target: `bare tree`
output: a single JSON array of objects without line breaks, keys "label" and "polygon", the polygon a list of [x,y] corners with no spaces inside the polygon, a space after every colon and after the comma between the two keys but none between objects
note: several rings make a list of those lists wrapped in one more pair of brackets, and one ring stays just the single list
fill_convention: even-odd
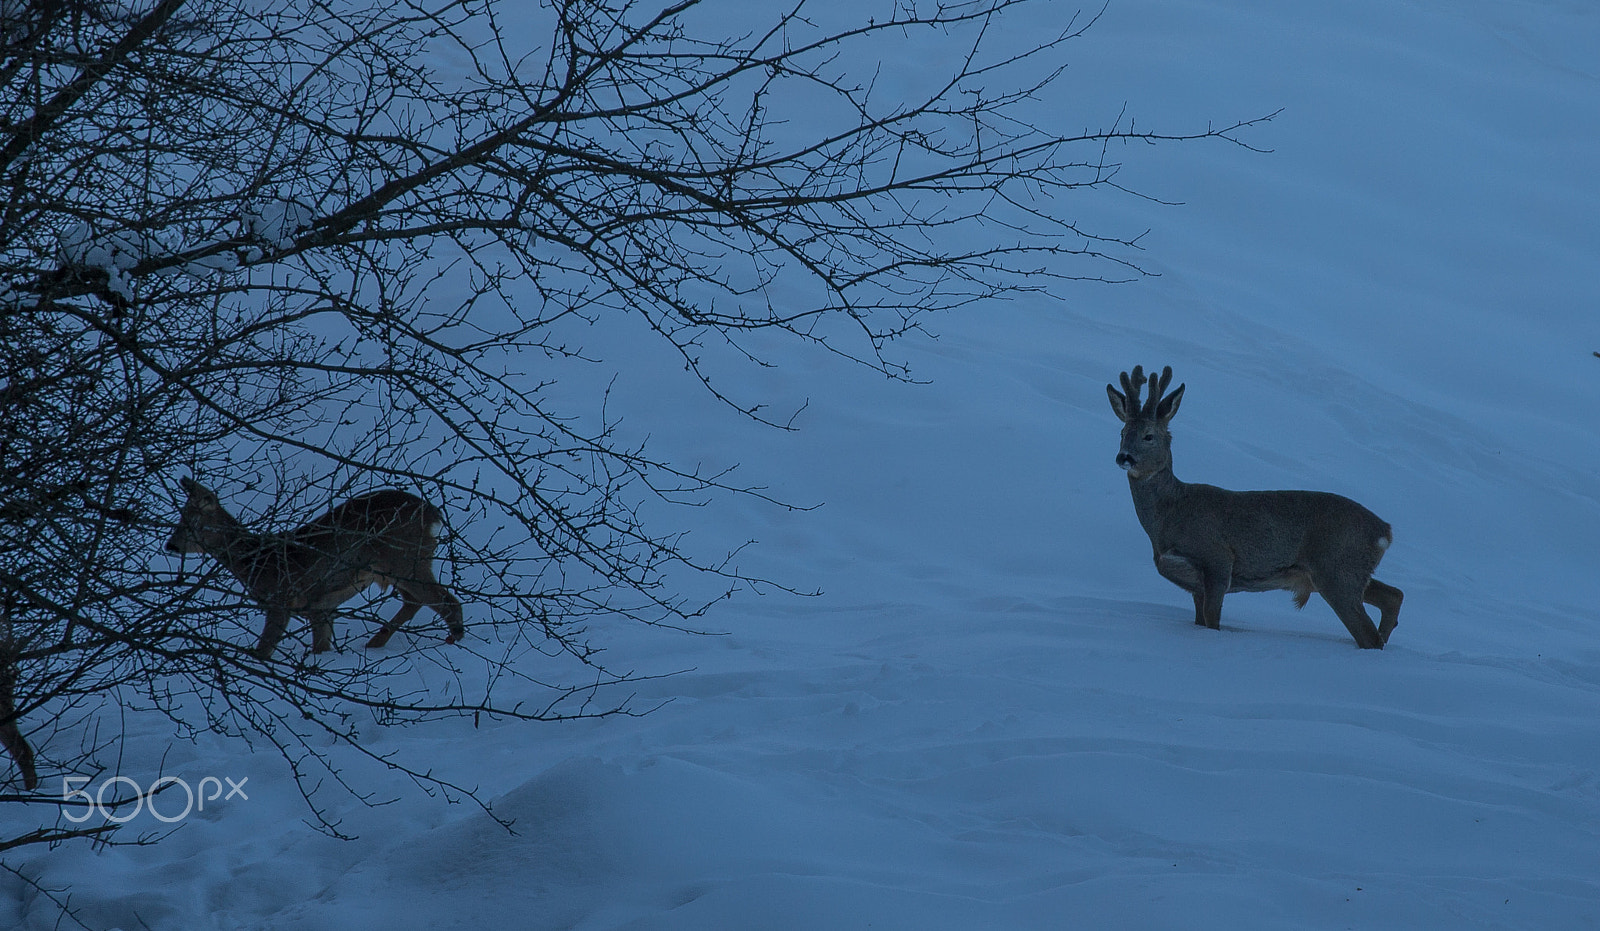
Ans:
[{"label": "bare tree", "polygon": [[[697,501],[716,491],[765,496],[723,471],[673,466],[622,436],[601,398],[574,410],[553,390],[563,372],[594,363],[579,346],[590,323],[623,316],[649,328],[730,411],[784,428],[789,420],[724,384],[726,365],[770,363],[754,334],[775,332],[903,378],[885,347],[933,313],[1067,281],[1137,276],[1132,239],[1079,228],[1063,218],[1059,198],[1078,188],[1118,187],[1113,143],[1237,138],[1249,122],[1169,135],[1135,131],[1117,115],[1106,129],[1071,133],[1040,106],[1088,18],[1073,18],[1022,48],[985,39],[1016,16],[1055,21],[1048,0],[896,1],[866,13],[794,3],[728,28],[729,8],[682,2],[419,0],[0,0],[0,340],[0,520],[15,680],[14,707],[0,712],[30,734],[41,774],[95,773],[105,743],[73,733],[104,702],[153,705],[185,723],[272,739],[302,775],[321,763],[317,730],[360,749],[352,708],[392,721],[481,712],[544,719],[628,710],[584,628],[601,615],[694,630],[708,606],[752,583],[727,556],[692,553],[676,531],[642,519],[648,501]],[[176,480],[192,471],[251,521],[287,529],[349,495],[395,485],[440,504],[448,525],[440,560],[467,609],[467,653],[441,651],[443,632],[414,623],[386,654],[307,666],[307,631],[293,629],[274,659],[253,656],[242,590],[216,566],[157,555],[177,513]],[[403,670],[477,654],[506,675],[499,693],[415,690]],[[859,68],[885,48],[928,42],[948,64],[888,93]]]}]

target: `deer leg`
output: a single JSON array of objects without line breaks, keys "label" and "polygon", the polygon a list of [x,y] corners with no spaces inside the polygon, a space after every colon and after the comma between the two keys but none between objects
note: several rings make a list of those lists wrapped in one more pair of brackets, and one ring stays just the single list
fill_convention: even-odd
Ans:
[{"label": "deer leg", "polygon": [[396,587],[403,599],[403,604],[393,617],[367,642],[366,649],[376,649],[385,646],[394,633],[414,616],[423,605],[407,588],[397,585]]},{"label": "deer leg", "polygon": [[445,643],[458,643],[464,636],[463,608],[460,602],[450,590],[440,583],[434,583],[433,597],[429,603],[431,608],[445,620],[449,633]]},{"label": "deer leg", "polygon": [[36,789],[39,783],[32,750],[20,731],[14,719],[0,726],[0,741],[16,764],[22,776],[24,787],[29,791]]},{"label": "deer leg", "polygon": [[1378,630],[1379,639],[1385,645],[1398,623],[1398,614],[1403,598],[1403,592],[1399,589],[1372,578],[1367,584],[1363,598],[1366,603],[1374,605],[1380,610],[1380,624]]},{"label": "deer leg", "polygon": [[1365,583],[1326,586],[1317,580],[1316,588],[1346,627],[1358,646],[1363,649],[1381,649],[1385,643],[1362,604],[1362,598],[1360,593],[1364,591]]},{"label": "deer leg", "polygon": [[368,648],[379,648],[385,645],[393,634],[412,618],[424,606],[431,608],[446,622],[449,632],[445,643],[457,643],[464,635],[463,610],[460,602],[447,587],[435,581],[416,581],[395,584],[404,601],[402,608],[367,643]]},{"label": "deer leg", "polygon": [[1192,594],[1195,606],[1195,625],[1206,626],[1203,581],[1194,563],[1187,558],[1172,552],[1157,555],[1155,562],[1158,572],[1165,578]]},{"label": "deer leg", "polygon": [[1201,567],[1202,592],[1198,597],[1203,600],[1199,603],[1205,626],[1213,630],[1220,630],[1221,607],[1223,599],[1231,584],[1231,565],[1225,566],[1214,565]]},{"label": "deer leg", "polygon": [[4,667],[0,667],[0,742],[12,758],[22,776],[24,788],[31,791],[39,786],[33,751],[21,733],[18,724],[15,705],[15,683],[17,676],[16,664],[7,657]]},{"label": "deer leg", "polygon": [[290,615],[287,607],[271,606],[266,609],[266,619],[257,646],[253,652],[256,659],[267,662],[272,656],[276,647],[285,635]]},{"label": "deer leg", "polygon": [[329,610],[312,612],[309,617],[312,625],[313,635],[313,653],[322,653],[334,649],[334,620],[335,612]]}]

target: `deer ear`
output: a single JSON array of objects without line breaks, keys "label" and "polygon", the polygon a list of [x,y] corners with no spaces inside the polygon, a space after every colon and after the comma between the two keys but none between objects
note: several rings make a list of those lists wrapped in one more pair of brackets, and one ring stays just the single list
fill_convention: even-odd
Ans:
[{"label": "deer ear", "polygon": [[1156,412],[1156,420],[1164,425],[1175,416],[1181,403],[1181,399],[1186,386],[1180,383],[1180,386],[1158,404]]},{"label": "deer ear", "polygon": [[1126,423],[1129,418],[1127,411],[1127,398],[1108,383],[1106,389],[1113,411],[1120,421]]}]

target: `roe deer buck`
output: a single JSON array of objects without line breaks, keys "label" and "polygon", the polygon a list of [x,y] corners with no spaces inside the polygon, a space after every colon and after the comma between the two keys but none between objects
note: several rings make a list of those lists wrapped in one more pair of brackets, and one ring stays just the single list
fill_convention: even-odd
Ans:
[{"label": "roe deer buck", "polygon": [[395,588],[403,598],[403,606],[365,645],[378,649],[424,606],[432,608],[449,626],[448,644],[456,642],[464,635],[462,605],[449,589],[437,581],[432,566],[442,514],[435,506],[410,493],[389,488],[350,499],[302,527],[285,533],[254,533],[224,509],[215,493],[187,477],[180,482],[188,497],[167,548],[174,553],[208,553],[237,578],[266,611],[266,618],[254,656],[268,660],[286,631],[291,614],[311,621],[314,653],[333,647],[333,620],[338,606],[372,583]]},{"label": "roe deer buck", "polygon": [[[1183,483],[1172,474],[1169,423],[1179,409],[1185,385],[1162,397],[1173,376],[1170,366],[1149,377],[1150,392],[1141,407],[1139,393],[1146,379],[1141,365],[1121,374],[1122,393],[1108,383],[1107,392],[1115,415],[1125,424],[1116,461],[1126,471],[1137,515],[1151,541],[1158,573],[1193,595],[1197,624],[1218,630],[1224,594],[1284,589],[1294,592],[1296,607],[1304,607],[1312,592],[1320,593],[1361,648],[1383,648],[1396,626],[1403,592],[1371,577],[1392,540],[1391,526],[1359,504],[1336,494],[1306,491],[1231,491],[1209,485]],[[1362,602],[1378,607],[1382,625],[1376,629]]]}]

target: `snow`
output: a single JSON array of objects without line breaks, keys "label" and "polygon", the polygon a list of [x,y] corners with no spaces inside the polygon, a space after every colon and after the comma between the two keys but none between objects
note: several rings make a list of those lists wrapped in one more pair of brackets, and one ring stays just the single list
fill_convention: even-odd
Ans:
[{"label": "snow", "polygon": [[[236,272],[241,264],[260,261],[265,254],[258,245],[246,246],[240,253],[226,247],[226,240],[199,240],[179,246],[165,238],[126,231],[102,231],[87,223],[79,223],[68,229],[58,243],[63,265],[104,273],[107,277],[109,290],[125,298],[133,298],[133,284],[128,272],[144,261],[169,260],[182,252],[196,256],[176,265],[176,269],[193,278]],[[297,237],[310,228],[314,211],[311,207],[291,199],[267,199],[252,205],[238,221],[238,234],[246,240],[264,244],[278,251],[289,249]]]},{"label": "snow", "polygon": [[[1151,229],[1139,259],[1160,277],[987,306],[935,321],[939,338],[901,345],[922,385],[895,383],[818,353],[789,353],[754,386],[781,406],[809,402],[792,434],[753,426],[694,392],[665,357],[624,356],[612,399],[670,460],[741,462],[740,476],[817,510],[793,513],[737,498],[680,515],[709,553],[755,538],[742,566],[824,595],[740,597],[713,614],[714,638],[626,626],[596,632],[614,668],[689,672],[640,684],[641,717],[550,725],[457,721],[370,731],[374,744],[476,789],[514,829],[349,758],[350,773],[391,804],[368,806],[333,790],[320,797],[356,841],[317,835],[279,759],[207,736],[168,750],[159,721],[130,724],[147,771],[248,778],[249,798],[217,803],[153,847],[100,850],[81,844],[7,860],[71,899],[91,928],[318,929],[1349,928],[1556,929],[1600,927],[1600,573],[1600,361],[1594,290],[1599,276],[1600,8],[1562,0],[1273,3],[1266,0],[1122,0],[1074,45],[1060,109],[1076,122],[1110,121],[1123,106],[1151,127],[1283,113],[1249,138],[1271,155],[1220,145],[1126,150],[1124,183],[1183,207],[1091,194],[1063,206],[1116,233]],[[1359,652],[1320,598],[1296,613],[1285,594],[1230,596],[1221,633],[1194,628],[1190,598],[1156,575],[1115,457],[1118,429],[1102,387],[1133,364],[1170,365],[1189,389],[1174,427],[1177,474],[1234,488],[1309,487],[1353,496],[1396,528],[1379,576],[1407,593],[1389,649]],[[0,927],[55,928],[56,909],[11,877],[0,877]]]},{"label": "snow", "polygon": [[315,209],[292,198],[266,199],[254,205],[246,214],[241,223],[243,235],[247,238],[264,242],[278,250],[286,250],[294,244],[296,238],[311,228],[315,214]]},{"label": "snow", "polygon": [[62,236],[59,244],[64,265],[97,269],[107,274],[109,290],[125,298],[132,296],[131,283],[126,272],[136,266],[147,251],[147,245],[139,235],[128,232],[98,234],[88,223],[80,223],[68,229]]}]

